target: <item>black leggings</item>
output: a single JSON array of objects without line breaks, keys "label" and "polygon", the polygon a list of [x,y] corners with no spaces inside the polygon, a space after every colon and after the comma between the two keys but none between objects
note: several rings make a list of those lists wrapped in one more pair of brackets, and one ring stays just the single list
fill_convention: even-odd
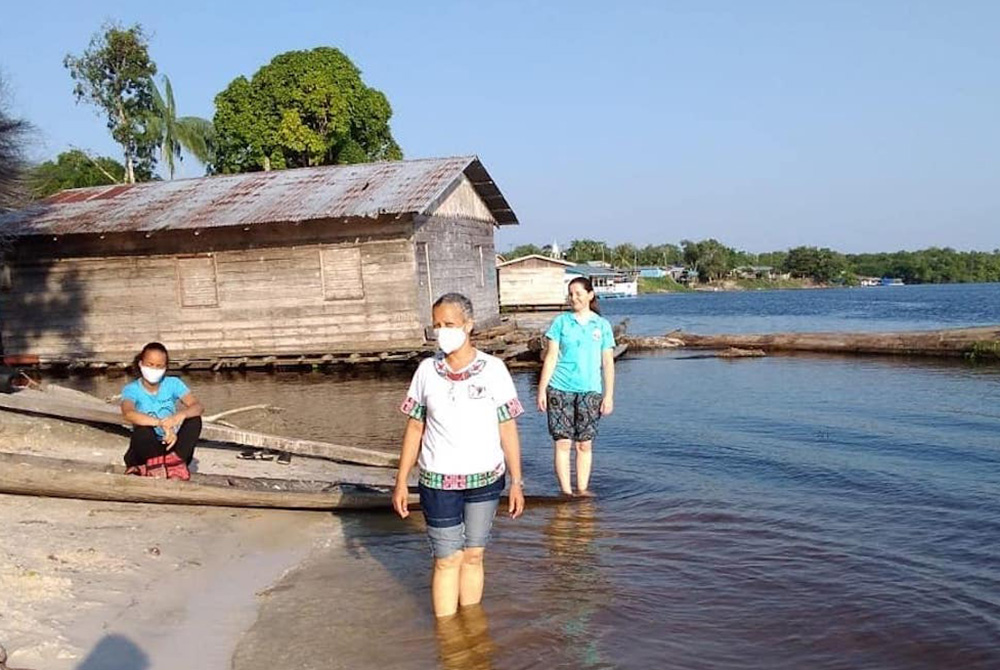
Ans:
[{"label": "black leggings", "polygon": [[[123,458],[127,467],[145,464],[148,459],[164,455],[166,447],[151,426],[134,426],[128,450]],[[177,439],[172,450],[188,465],[192,460],[196,443],[199,438],[202,428],[202,421],[200,417],[186,418],[177,433]]]}]

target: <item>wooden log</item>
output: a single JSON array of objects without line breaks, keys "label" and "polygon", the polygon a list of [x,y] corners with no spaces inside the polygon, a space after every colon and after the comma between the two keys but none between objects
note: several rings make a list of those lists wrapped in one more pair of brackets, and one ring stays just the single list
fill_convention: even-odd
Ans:
[{"label": "wooden log", "polygon": [[[227,427],[205,421],[201,435],[204,439],[272,450],[348,463],[385,467],[395,467],[398,463],[398,456],[393,453],[376,450],[280,436]],[[69,401],[63,398],[55,398],[42,391],[23,389],[13,394],[0,394],[0,408],[17,411],[102,424],[122,426],[126,425],[117,406],[109,405],[101,407],[88,403]]]},{"label": "wooden log", "polygon": [[769,351],[792,351],[825,353],[876,354],[953,357],[970,355],[978,351],[1000,351],[1000,326],[904,332],[843,333],[835,332],[756,334],[732,334],[704,335],[671,333],[667,336],[681,339],[688,348],[723,349],[731,347]]},{"label": "wooden log", "polygon": [[190,482],[124,475],[123,467],[0,452],[0,492],[27,495],[109,501],[165,504],[321,510],[391,508],[391,494],[389,489],[367,489],[337,482],[282,480],[193,473]]}]

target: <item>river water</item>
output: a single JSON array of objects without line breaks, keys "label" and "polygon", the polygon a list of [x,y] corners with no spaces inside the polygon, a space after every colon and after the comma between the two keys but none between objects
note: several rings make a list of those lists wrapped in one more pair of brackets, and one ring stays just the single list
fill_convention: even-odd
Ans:
[{"label": "river water", "polygon": [[[826,669],[999,668],[1000,660],[1000,365],[890,358],[787,356],[732,360],[693,358],[675,352],[626,357],[618,363],[617,411],[603,422],[595,448],[594,500],[533,508],[521,520],[499,519],[489,553],[485,606],[437,627],[429,610],[428,556],[419,515],[405,523],[387,514],[345,516],[350,551],[324,552],[285,578],[266,601],[258,625],[244,643],[243,658],[258,658],[262,650],[296,668],[697,668]],[[1000,284],[645,296],[606,304],[610,319],[630,318],[630,331],[651,335],[680,327],[693,332],[916,329],[1000,323]],[[394,449],[404,421],[396,410],[409,379],[406,372],[373,376],[354,373],[192,376],[189,382],[212,409],[270,401],[287,410],[254,418],[256,428]],[[554,493],[544,416],[532,410],[520,420],[528,493]],[[534,405],[537,372],[514,374],[525,407]],[[80,383],[104,393],[122,380],[98,379]]]}]

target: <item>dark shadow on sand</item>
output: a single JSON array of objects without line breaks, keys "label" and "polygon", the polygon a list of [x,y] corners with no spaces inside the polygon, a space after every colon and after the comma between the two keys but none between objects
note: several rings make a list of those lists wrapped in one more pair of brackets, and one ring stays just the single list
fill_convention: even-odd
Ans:
[{"label": "dark shadow on sand", "polygon": [[84,660],[77,666],[76,670],[146,670],[151,667],[149,658],[145,652],[133,642],[124,636],[116,634],[110,634],[101,639]]}]

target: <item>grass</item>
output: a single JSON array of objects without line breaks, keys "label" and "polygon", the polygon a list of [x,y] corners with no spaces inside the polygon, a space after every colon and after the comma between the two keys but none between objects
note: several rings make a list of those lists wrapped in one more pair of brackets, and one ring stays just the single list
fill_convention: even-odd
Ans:
[{"label": "grass", "polygon": [[1000,359],[1000,341],[976,341],[965,355],[968,360],[973,361],[979,361],[996,360]]}]

